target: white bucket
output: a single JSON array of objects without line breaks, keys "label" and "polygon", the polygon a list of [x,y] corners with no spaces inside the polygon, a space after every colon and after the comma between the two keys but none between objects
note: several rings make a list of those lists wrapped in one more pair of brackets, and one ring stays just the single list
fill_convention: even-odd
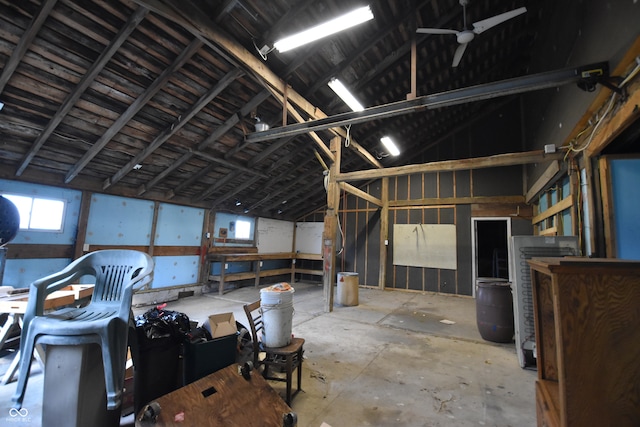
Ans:
[{"label": "white bucket", "polygon": [[266,347],[282,347],[290,344],[292,332],[293,300],[294,289],[288,283],[281,283],[260,290],[263,328],[263,335],[262,339],[263,343]]},{"label": "white bucket", "polygon": [[339,272],[337,275],[337,294],[336,303],[345,306],[357,306],[359,303],[358,293],[359,279],[358,273],[354,272]]}]

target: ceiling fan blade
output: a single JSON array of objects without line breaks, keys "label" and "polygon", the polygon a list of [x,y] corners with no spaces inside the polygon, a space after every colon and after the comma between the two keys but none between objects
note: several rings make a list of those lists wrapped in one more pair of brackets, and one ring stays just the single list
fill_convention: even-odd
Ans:
[{"label": "ceiling fan blade", "polygon": [[468,43],[464,43],[459,45],[454,54],[453,63],[452,62],[452,67],[456,67],[458,66],[467,47]]},{"label": "ceiling fan blade", "polygon": [[418,33],[433,34],[450,34],[457,35],[459,31],[455,30],[447,29],[425,28],[419,28],[415,31]]},{"label": "ceiling fan blade", "polygon": [[517,9],[494,16],[490,18],[473,23],[473,31],[475,34],[479,34],[495,26],[515,17],[524,13],[527,11],[526,7],[522,7]]}]

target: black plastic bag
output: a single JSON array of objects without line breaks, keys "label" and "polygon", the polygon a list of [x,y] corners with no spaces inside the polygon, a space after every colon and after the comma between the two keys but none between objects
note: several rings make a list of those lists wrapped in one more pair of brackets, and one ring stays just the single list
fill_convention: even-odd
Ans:
[{"label": "black plastic bag", "polygon": [[189,319],[186,314],[169,310],[164,310],[165,304],[153,308],[142,314],[135,317],[136,328],[143,331],[147,339],[172,338],[181,342],[190,331],[191,327]]}]

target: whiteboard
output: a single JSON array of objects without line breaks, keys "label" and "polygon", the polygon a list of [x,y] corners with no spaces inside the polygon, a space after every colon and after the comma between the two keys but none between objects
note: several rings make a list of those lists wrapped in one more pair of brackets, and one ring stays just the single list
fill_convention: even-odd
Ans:
[{"label": "whiteboard", "polygon": [[456,226],[448,224],[394,224],[393,253],[393,264],[398,265],[436,268],[457,270],[456,238]]},{"label": "whiteboard", "polygon": [[293,239],[294,223],[287,221],[270,219],[260,217],[257,221],[256,245],[259,253],[268,253],[293,252]]},{"label": "whiteboard", "polygon": [[295,248],[296,252],[312,254],[322,254],[322,237],[324,229],[324,222],[300,222],[296,224]]}]

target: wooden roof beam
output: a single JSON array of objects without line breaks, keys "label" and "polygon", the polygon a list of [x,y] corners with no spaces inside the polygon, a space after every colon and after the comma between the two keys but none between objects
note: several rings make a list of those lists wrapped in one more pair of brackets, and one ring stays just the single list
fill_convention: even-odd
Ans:
[{"label": "wooden roof beam", "polygon": [[336,181],[343,182],[372,179],[376,179],[386,177],[411,175],[412,174],[434,172],[464,170],[521,165],[526,164],[547,162],[560,159],[565,155],[561,152],[549,154],[545,154],[543,150],[536,150],[527,152],[500,154],[491,156],[474,158],[440,161],[396,167],[390,167],[380,170],[375,169],[337,174]]},{"label": "wooden roof beam", "polygon": [[108,46],[85,74],[79,83],[60,106],[49,122],[36,139],[28,152],[24,157],[16,172],[16,176],[21,176],[30,163],[44,144],[94,80],[117,51],[148,13],[148,9],[140,6],[129,18],[125,25],[111,41]]},{"label": "wooden roof beam", "polygon": [[15,71],[29,47],[44,23],[49,14],[58,0],[46,0],[32,20],[13,51],[10,58],[4,66],[2,72],[0,75],[0,93],[2,93],[7,83]]},{"label": "wooden roof beam", "polygon": [[127,109],[105,132],[92,146],[78,162],[70,169],[65,178],[65,184],[71,182],[86,166],[107,144],[144,106],[156,93],[162,89],[175,71],[181,68],[202,46],[202,42],[195,38],[178,56],[171,65],[166,68],[160,75]]},{"label": "wooden roof beam", "polygon": [[[291,88],[286,89],[287,83],[267,67],[266,65],[220,29],[200,11],[198,7],[188,0],[183,0],[178,4],[165,0],[133,0],[137,3],[141,4],[168,19],[179,24],[198,37],[202,37],[204,41],[214,49],[221,48],[243,66],[252,72],[282,96],[286,92],[287,98],[305,113],[309,117],[313,119],[320,119],[328,117],[325,113],[308,101],[301,95]],[[370,154],[364,159],[381,169],[382,165]],[[336,134],[344,137],[346,134],[344,130],[340,128],[329,129]]]}]

